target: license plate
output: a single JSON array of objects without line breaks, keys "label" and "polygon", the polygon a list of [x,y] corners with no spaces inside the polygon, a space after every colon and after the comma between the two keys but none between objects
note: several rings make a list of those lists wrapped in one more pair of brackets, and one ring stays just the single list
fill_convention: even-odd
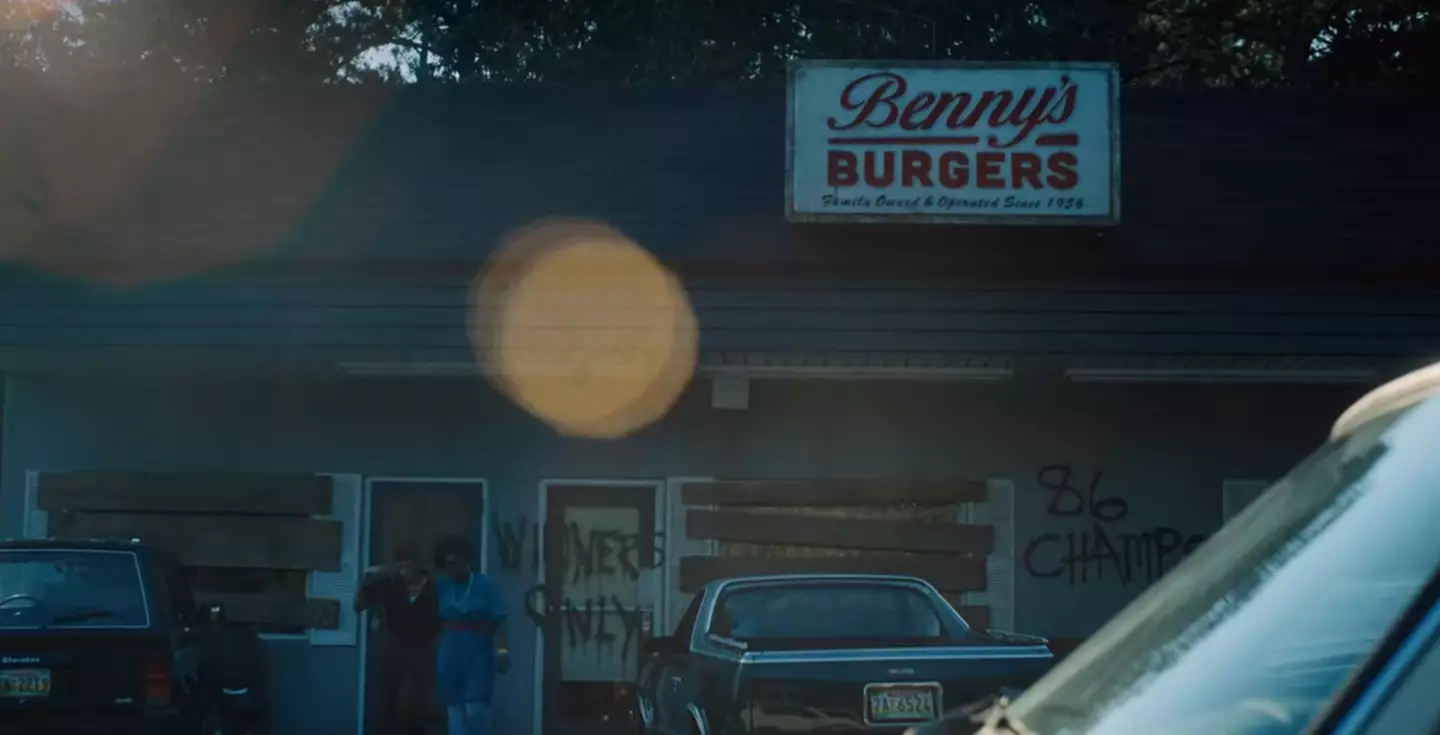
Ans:
[{"label": "license plate", "polygon": [[51,691],[51,672],[47,669],[13,669],[0,671],[0,697],[16,699],[23,699],[49,696]]},{"label": "license plate", "polygon": [[932,721],[937,719],[940,708],[940,686],[936,684],[869,684],[865,689],[866,722],[870,724],[906,724]]}]

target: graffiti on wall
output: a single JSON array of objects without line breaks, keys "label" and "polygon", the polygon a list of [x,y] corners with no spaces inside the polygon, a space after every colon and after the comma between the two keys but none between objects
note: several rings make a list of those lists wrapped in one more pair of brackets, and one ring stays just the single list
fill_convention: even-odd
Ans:
[{"label": "graffiti on wall", "polygon": [[1127,523],[1131,507],[1126,499],[1101,493],[1103,470],[1096,468],[1085,470],[1058,464],[1044,467],[1037,473],[1036,482],[1048,498],[1045,514],[1052,519],[1063,519],[1073,526],[1071,530],[1045,532],[1034,537],[1025,545],[1022,560],[1028,575],[1041,579],[1066,579],[1072,585],[1115,580],[1124,586],[1134,582],[1148,584],[1161,576],[1202,543],[1206,535],[1187,533],[1169,526],[1137,527]]},{"label": "graffiti on wall", "polygon": [[560,570],[574,582],[596,577],[615,577],[621,575],[632,580],[638,580],[642,572],[661,567],[664,563],[664,531],[655,531],[651,552],[643,555],[639,535],[628,529],[590,525],[583,527],[576,521],[567,521],[559,532],[562,542],[556,545],[550,537],[550,523],[535,522],[522,515],[514,522],[498,522],[494,525],[501,568],[510,571],[538,571],[550,553],[558,553]]},{"label": "graffiti on wall", "polygon": [[562,592],[552,601],[550,586],[537,583],[524,596],[524,614],[542,631],[557,628],[564,645],[574,653],[587,650],[602,658],[617,658],[622,665],[631,661],[645,627],[645,612],[639,603],[639,585],[642,573],[664,566],[664,532],[656,532],[648,549],[634,529],[622,527],[627,524],[582,523],[571,519],[559,527],[532,521],[523,516],[512,522],[497,522],[494,527],[500,565],[505,571],[537,573],[545,564],[554,561],[548,573],[556,575]]}]

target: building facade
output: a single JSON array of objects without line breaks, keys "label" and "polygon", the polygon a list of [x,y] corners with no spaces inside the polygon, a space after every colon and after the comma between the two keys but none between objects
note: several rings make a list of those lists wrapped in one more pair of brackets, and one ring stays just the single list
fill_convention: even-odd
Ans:
[{"label": "building facade", "polygon": [[[442,531],[468,533],[509,601],[515,669],[498,684],[503,733],[558,732],[619,717],[617,684],[634,674],[640,639],[672,627],[694,587],[717,575],[762,569],[858,567],[922,572],[988,624],[1068,641],[1086,637],[1317,443],[1349,400],[1440,347],[1440,295],[1426,281],[1440,263],[1424,202],[1440,154],[1412,101],[1224,93],[1125,93],[1120,103],[1123,214],[1117,227],[786,222],[786,93],[779,86],[693,88],[182,90],[83,102],[35,89],[46,104],[13,99],[3,135],[13,191],[11,238],[0,293],[0,365],[5,377],[0,529],[6,536],[115,533],[121,521],[190,550],[201,588],[266,625],[278,717],[301,733],[358,733],[367,684],[368,624],[347,607],[359,567]],[[620,439],[566,437],[510,400],[477,354],[475,281],[508,233],[552,216],[591,218],[622,230],[679,277],[700,330],[694,375],[664,418]]]}]

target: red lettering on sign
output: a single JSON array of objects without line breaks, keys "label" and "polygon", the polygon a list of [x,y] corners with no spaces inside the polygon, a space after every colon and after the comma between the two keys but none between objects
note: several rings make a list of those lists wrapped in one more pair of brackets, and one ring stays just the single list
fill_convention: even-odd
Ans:
[{"label": "red lettering on sign", "polygon": [[906,150],[901,152],[902,160],[902,186],[932,186],[930,158],[926,151]]},{"label": "red lettering on sign", "polygon": [[850,82],[841,92],[839,102],[846,117],[830,117],[826,123],[831,130],[844,131],[862,128],[878,131],[894,128],[907,132],[933,131],[940,126],[949,131],[972,131],[979,127],[989,128],[988,145],[994,148],[1010,148],[1027,141],[1039,126],[1058,126],[1069,121],[1075,110],[1078,87],[1068,76],[1061,76],[1058,84],[1039,89],[1028,87],[1021,90],[989,90],[978,93],[921,90],[911,93],[909,82],[899,72],[883,71],[864,75]]},{"label": "red lettering on sign", "polygon": [[941,186],[950,189],[958,189],[966,187],[969,182],[969,162],[965,153],[952,151],[941,154],[939,162],[939,177]]},{"label": "red lettering on sign", "polygon": [[834,134],[828,140],[826,181],[829,188],[911,189],[924,188],[1029,191],[1071,191],[1080,185],[1079,133],[1073,127],[1080,85],[1068,75],[1059,75],[1052,84],[1000,89],[974,89],[966,91],[917,88],[904,73],[888,70],[862,74],[848,82],[839,93],[837,114],[827,117],[827,126]]},{"label": "red lettering on sign", "polygon": [[1037,154],[1020,152],[1013,154],[1011,173],[1011,188],[1022,189],[1028,184],[1031,189],[1043,189],[1040,177],[1042,162]]},{"label": "red lettering on sign", "polygon": [[1077,155],[1067,152],[1057,152],[1044,157],[1032,152],[982,151],[971,156],[962,151],[946,151],[936,155],[927,149],[911,149],[860,152],[832,148],[827,155],[827,185],[832,188],[854,187],[862,183],[872,188],[885,188],[897,184],[904,188],[938,186],[948,189],[961,189],[973,186],[980,189],[1067,190],[1075,188],[1079,182]]},{"label": "red lettering on sign", "polygon": [[1051,188],[1065,190],[1073,189],[1079,183],[1079,176],[1076,168],[1079,164],[1077,157],[1072,153],[1064,152],[1051,155],[1047,162],[1047,167],[1050,172],[1046,179],[1047,183]]},{"label": "red lettering on sign", "polygon": [[858,183],[857,162],[856,157],[852,151],[830,149],[827,156],[827,184],[831,187],[845,187],[852,186]]},{"label": "red lettering on sign", "polygon": [[982,188],[1004,188],[1007,179],[1002,174],[1002,166],[1005,161],[1005,154],[993,151],[986,151],[977,154],[977,187]]}]

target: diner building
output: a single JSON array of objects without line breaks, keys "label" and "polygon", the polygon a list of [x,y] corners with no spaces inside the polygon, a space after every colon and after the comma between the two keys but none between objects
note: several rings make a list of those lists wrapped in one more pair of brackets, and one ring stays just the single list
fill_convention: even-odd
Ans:
[{"label": "diner building", "polygon": [[1062,652],[1086,637],[1318,444],[1347,402],[1440,349],[1440,256],[1433,212],[1440,153],[1425,100],[1265,91],[1123,89],[1106,66],[1020,67],[797,65],[788,84],[179,88],[95,92],[8,88],[0,124],[0,369],[4,374],[0,536],[131,537],[177,549],[200,596],[264,630],[280,732],[358,735],[374,684],[372,624],[349,605],[360,570],[406,544],[426,548],[447,533],[467,534],[508,601],[514,669],[497,684],[503,734],[619,732],[644,638],[670,630],[697,586],[727,575],[780,571],[881,571],[920,574],[940,587],[976,625],[1048,636]]}]

